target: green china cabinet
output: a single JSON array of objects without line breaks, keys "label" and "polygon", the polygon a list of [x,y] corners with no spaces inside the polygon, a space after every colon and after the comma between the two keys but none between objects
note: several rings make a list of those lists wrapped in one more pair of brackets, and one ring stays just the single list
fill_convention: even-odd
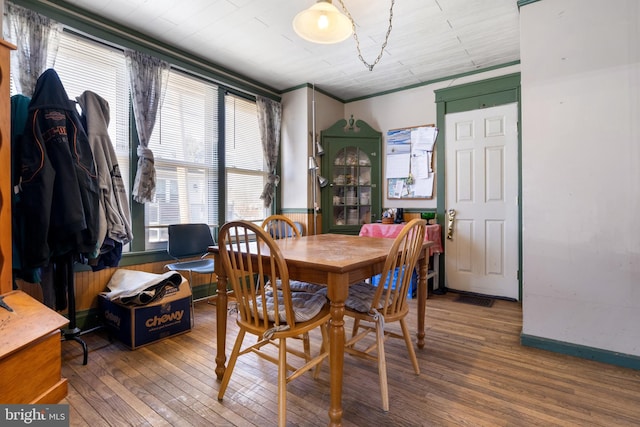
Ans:
[{"label": "green china cabinet", "polygon": [[322,219],[322,229],[324,233],[358,234],[362,224],[379,221],[381,214],[381,162],[382,134],[361,120],[354,121],[352,116],[349,121],[342,119],[321,133],[321,143],[325,153],[322,157],[322,175],[328,179],[328,185],[321,189]]}]

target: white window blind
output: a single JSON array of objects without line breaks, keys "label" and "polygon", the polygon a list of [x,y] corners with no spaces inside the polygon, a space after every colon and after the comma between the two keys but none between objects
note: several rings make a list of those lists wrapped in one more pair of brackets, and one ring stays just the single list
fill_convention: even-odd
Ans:
[{"label": "white window blind", "polygon": [[227,208],[226,221],[240,219],[251,221],[260,221],[270,214],[264,207],[264,203],[260,196],[267,181],[268,174],[261,143],[260,132],[258,123],[256,103],[227,93],[225,97],[225,146],[226,184],[227,192],[226,202]]},{"label": "white window blind", "polygon": [[90,90],[106,100],[109,104],[110,120],[108,127],[109,136],[116,152],[119,166],[128,194],[130,190],[130,154],[129,131],[129,99],[125,60],[123,52],[64,31],[60,36],[60,43],[53,67],[56,71],[70,99],[74,100],[86,90]]},{"label": "white window blind", "polygon": [[177,223],[205,223],[213,226],[218,224],[217,205],[219,198],[219,191],[217,171],[218,157],[217,140],[217,93],[218,89],[216,85],[175,70],[171,70],[169,76],[163,101],[159,111],[149,145],[154,154],[156,173],[156,193],[154,202],[145,204],[146,249],[164,247],[163,243],[167,240],[167,225]]}]

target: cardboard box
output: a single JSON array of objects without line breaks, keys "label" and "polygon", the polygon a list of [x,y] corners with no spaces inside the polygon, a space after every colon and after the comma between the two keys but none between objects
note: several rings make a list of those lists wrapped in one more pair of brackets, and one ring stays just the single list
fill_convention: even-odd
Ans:
[{"label": "cardboard box", "polygon": [[174,335],[190,331],[191,327],[191,306],[190,302],[191,292],[187,281],[183,280],[178,290],[168,289],[166,295],[161,299],[153,303],[142,306],[128,306],[109,300],[102,295],[98,296],[100,314],[105,325],[114,336],[133,350],[140,347]]}]

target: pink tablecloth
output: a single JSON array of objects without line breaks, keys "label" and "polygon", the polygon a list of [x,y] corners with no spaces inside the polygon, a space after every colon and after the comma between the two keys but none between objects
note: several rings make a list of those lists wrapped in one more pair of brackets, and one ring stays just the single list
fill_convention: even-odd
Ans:
[{"label": "pink tablecloth", "polygon": [[[364,224],[361,229],[359,235],[372,237],[395,238],[404,226],[404,224],[393,224],[371,223],[369,224]],[[441,226],[438,224],[426,226],[426,233],[425,240],[431,241],[435,243],[430,248],[430,255],[437,253],[442,253],[441,232]]]}]

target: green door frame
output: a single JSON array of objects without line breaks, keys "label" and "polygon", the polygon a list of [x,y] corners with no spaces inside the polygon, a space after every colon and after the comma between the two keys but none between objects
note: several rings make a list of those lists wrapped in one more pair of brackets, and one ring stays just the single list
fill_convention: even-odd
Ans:
[{"label": "green door frame", "polygon": [[[521,106],[520,73],[514,73],[481,81],[455,86],[435,91],[435,101],[437,105],[437,126],[439,130],[437,141],[438,150],[436,164],[437,198],[437,217],[440,224],[446,225],[445,216],[445,116],[447,114],[497,106],[515,102],[518,106],[518,234],[519,241],[518,252],[518,270],[519,300],[522,301],[522,180],[521,131]],[[439,257],[439,267],[441,272],[445,273],[445,253]],[[445,274],[439,274],[439,289],[444,289]],[[442,241],[446,246],[446,239],[445,226],[443,226]]]}]

